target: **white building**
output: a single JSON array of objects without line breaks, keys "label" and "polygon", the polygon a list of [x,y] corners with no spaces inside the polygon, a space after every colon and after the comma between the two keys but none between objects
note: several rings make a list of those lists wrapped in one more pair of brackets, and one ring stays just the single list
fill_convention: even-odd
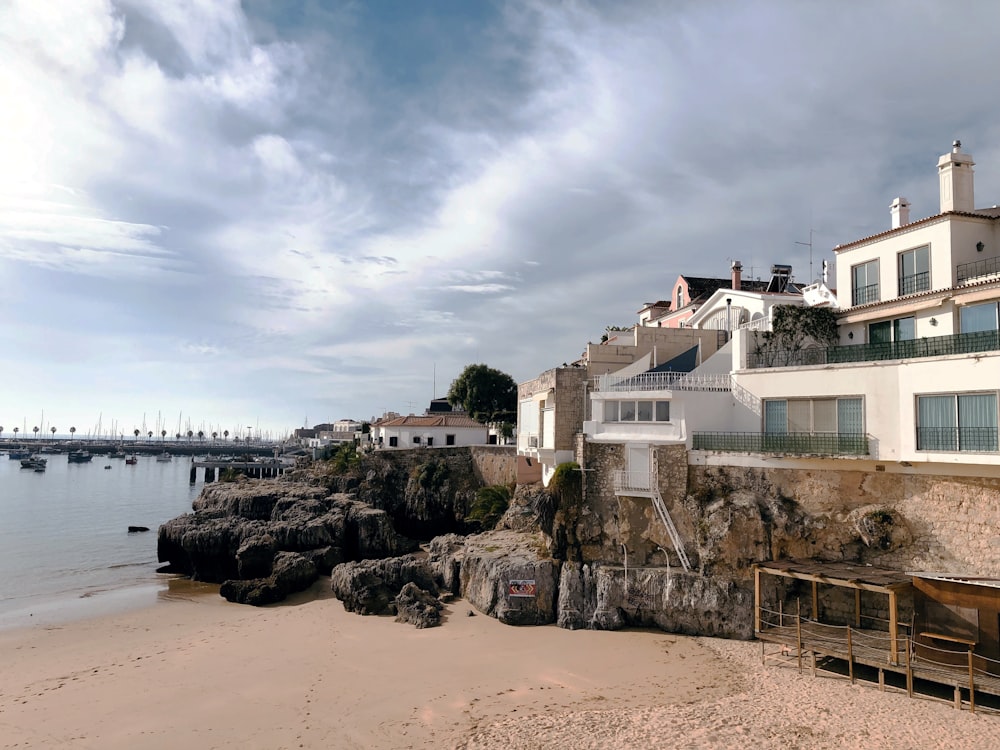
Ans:
[{"label": "white building", "polygon": [[900,197],[892,202],[889,230],[836,247],[840,345],[807,352],[787,366],[773,367],[754,361],[752,332],[743,332],[733,340],[734,382],[744,392],[747,409],[728,409],[733,418],[728,431],[700,434],[693,428],[692,447],[709,452],[691,459],[712,463],[714,451],[745,453],[748,464],[763,456],[774,466],[775,456],[862,460],[881,464],[880,470],[1000,476],[998,441],[998,390],[1000,386],[1000,310],[1000,208],[974,209],[973,160],[956,145],[939,159],[940,211],[930,217],[910,222],[908,201]]},{"label": "white building", "polygon": [[489,441],[487,426],[474,420],[466,414],[441,413],[432,415],[413,415],[380,421],[372,425],[372,436],[374,447],[380,450],[431,447],[453,447],[479,445],[486,445]]}]

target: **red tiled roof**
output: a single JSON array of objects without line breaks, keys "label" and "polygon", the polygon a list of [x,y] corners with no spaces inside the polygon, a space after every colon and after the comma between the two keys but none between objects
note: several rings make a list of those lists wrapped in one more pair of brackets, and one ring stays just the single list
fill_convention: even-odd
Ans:
[{"label": "red tiled roof", "polygon": [[906,224],[900,227],[891,229],[850,242],[835,246],[832,251],[837,252],[851,248],[898,233],[912,229],[921,225],[928,224],[949,216],[957,216],[969,218],[982,218],[994,220],[1000,217],[1000,209],[991,208],[977,210],[973,212],[953,211],[935,215]]},{"label": "red tiled roof", "polygon": [[461,414],[443,414],[431,416],[421,416],[411,415],[393,419],[380,423],[378,427],[401,427],[405,426],[412,427],[472,427],[485,429],[485,425],[477,422],[467,415]]}]

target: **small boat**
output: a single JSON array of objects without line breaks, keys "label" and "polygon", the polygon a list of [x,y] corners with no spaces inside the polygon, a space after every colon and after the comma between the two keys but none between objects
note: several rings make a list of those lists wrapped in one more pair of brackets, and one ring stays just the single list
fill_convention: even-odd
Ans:
[{"label": "small boat", "polygon": [[105,470],[109,470],[113,467],[109,464],[107,465],[105,465],[104,468]]},{"label": "small boat", "polygon": [[20,460],[32,457],[31,451],[24,449],[12,449],[8,451],[8,458],[12,460]]},{"label": "small boat", "polygon": [[92,455],[89,451],[83,450],[76,450],[68,452],[68,463],[84,463],[92,461]]},{"label": "small boat", "polygon": [[172,460],[172,457],[170,453],[166,451],[162,453],[157,455],[155,460],[158,462],[168,462]]},{"label": "small boat", "polygon": [[108,458],[121,458],[123,459],[127,457],[126,452],[121,448],[116,449],[108,453]]},{"label": "small boat", "polygon": [[125,459],[125,463],[128,465],[133,465],[137,464],[137,456],[134,454]]},{"label": "small boat", "polygon": [[38,455],[32,455],[27,458],[21,460],[21,467],[26,468],[33,469],[37,471],[44,471],[48,460]]}]

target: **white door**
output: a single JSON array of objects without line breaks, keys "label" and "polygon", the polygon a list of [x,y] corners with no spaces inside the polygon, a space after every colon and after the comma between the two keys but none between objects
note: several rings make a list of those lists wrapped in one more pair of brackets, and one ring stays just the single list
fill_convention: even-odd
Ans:
[{"label": "white door", "polygon": [[649,445],[628,443],[626,447],[628,465],[627,467],[630,488],[646,490],[650,489],[650,477],[651,467]]}]

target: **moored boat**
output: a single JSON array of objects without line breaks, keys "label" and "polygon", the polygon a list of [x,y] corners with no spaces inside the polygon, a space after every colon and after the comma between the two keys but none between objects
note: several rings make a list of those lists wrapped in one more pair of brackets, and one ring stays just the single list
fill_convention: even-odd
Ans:
[{"label": "moored boat", "polygon": [[27,458],[21,459],[21,467],[31,469],[44,471],[48,460],[38,455],[32,455]]},{"label": "moored boat", "polygon": [[125,459],[125,463],[128,465],[133,465],[137,464],[138,458],[137,460],[137,455],[133,454]]},{"label": "moored boat", "polygon": [[157,455],[155,460],[158,462],[168,462],[172,460],[172,457],[170,453],[166,451],[162,453]]},{"label": "moored boat", "polygon": [[92,455],[89,451],[83,450],[76,450],[68,452],[68,463],[81,463],[90,462],[92,459]]}]

